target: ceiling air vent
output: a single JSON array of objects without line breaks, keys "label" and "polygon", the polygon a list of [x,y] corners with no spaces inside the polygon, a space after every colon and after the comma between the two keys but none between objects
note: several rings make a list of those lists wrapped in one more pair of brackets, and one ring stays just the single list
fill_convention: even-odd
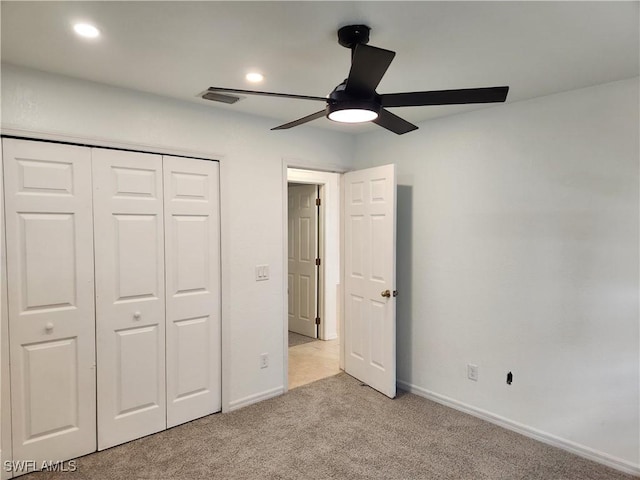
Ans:
[{"label": "ceiling air vent", "polygon": [[216,92],[206,91],[200,97],[207,100],[214,101],[229,104],[233,104],[242,98],[234,95],[220,93]]}]

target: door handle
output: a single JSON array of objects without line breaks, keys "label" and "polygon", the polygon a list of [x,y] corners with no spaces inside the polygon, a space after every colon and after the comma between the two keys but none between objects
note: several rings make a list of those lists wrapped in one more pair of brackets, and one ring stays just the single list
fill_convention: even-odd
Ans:
[{"label": "door handle", "polygon": [[391,297],[391,293],[388,289],[381,292],[381,296],[386,298],[390,298]]}]

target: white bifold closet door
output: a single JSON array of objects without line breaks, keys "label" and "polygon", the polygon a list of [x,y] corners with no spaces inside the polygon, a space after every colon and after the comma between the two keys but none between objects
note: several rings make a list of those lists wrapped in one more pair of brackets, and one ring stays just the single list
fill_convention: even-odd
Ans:
[{"label": "white bifold closet door", "polygon": [[[13,453],[12,459],[40,467],[43,461],[69,459],[117,445],[221,410],[219,171],[218,162],[24,140],[3,139],[8,306],[8,325],[2,324],[3,343],[2,414],[6,419],[8,390],[11,396],[12,449],[3,448],[3,455]],[[4,356],[10,349],[10,366]],[[2,422],[3,439],[8,430]]]},{"label": "white bifold closet door", "polygon": [[167,397],[167,428],[221,410],[221,380],[219,278],[219,229],[218,162],[164,156],[165,222],[166,313]]},{"label": "white bifold closet door", "polygon": [[102,149],[92,149],[96,275],[97,387],[98,395],[98,450],[103,449],[162,430],[166,428],[165,363],[164,232],[162,157],[158,155]]},{"label": "white bifold closet door", "polygon": [[91,202],[91,160],[89,148],[10,139],[3,139],[9,322],[10,338],[12,431],[13,461],[35,461],[39,467],[43,461],[73,458],[96,450],[96,420],[93,232]]}]

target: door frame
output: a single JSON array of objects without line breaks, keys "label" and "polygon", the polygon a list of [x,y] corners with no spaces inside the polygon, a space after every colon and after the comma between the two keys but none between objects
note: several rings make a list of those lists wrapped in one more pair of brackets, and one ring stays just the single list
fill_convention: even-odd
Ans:
[{"label": "door frame", "polygon": [[[288,193],[288,182],[312,184],[320,186],[320,196],[322,204],[325,208],[320,208],[320,255],[324,268],[320,268],[320,296],[319,311],[322,319],[318,333],[318,338],[323,340],[340,339],[340,369],[344,364],[344,355],[342,341],[342,262],[341,258],[342,246],[342,221],[341,216],[342,174],[346,169],[338,171],[307,164],[299,160],[283,158],[282,165],[283,217],[283,243],[283,272],[287,272],[288,268]],[[288,392],[288,275],[283,275],[283,378],[284,392]],[[335,311],[332,323],[327,321],[327,312]]]},{"label": "door frame", "polygon": [[2,149],[0,144],[0,256],[1,263],[0,268],[0,388],[0,479],[7,479],[14,476],[4,468],[4,460],[13,460],[12,451],[12,440],[10,406],[9,356],[8,319],[6,300],[7,287],[6,274],[4,223],[3,162]]}]

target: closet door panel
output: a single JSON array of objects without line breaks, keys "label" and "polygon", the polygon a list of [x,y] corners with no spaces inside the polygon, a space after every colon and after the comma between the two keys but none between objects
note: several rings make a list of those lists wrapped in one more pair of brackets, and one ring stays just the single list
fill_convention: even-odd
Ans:
[{"label": "closet door panel", "polygon": [[169,427],[221,410],[221,387],[220,364],[221,360],[219,278],[219,173],[218,162],[163,156],[165,196],[165,244],[167,327],[167,422]]},{"label": "closet door panel", "polygon": [[96,303],[98,378],[98,449],[103,449],[162,430],[166,427],[165,372],[164,224],[163,213],[162,157],[157,155],[100,149],[93,149],[95,242],[96,262]]},{"label": "closet door panel", "polygon": [[3,149],[5,190],[9,324],[10,338],[13,461],[34,460],[40,466],[43,461],[70,459],[96,450],[95,343],[93,238],[91,202],[91,158],[89,148],[4,138]]}]

